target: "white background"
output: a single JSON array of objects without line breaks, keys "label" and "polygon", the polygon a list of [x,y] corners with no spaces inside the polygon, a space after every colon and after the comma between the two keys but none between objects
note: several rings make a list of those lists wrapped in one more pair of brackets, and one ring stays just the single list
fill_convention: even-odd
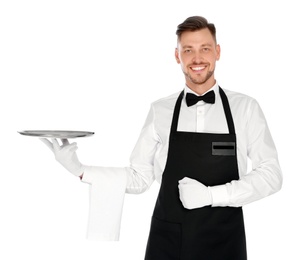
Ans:
[{"label": "white background", "polygon": [[95,131],[95,136],[77,140],[79,158],[85,164],[105,166],[128,166],[128,159],[139,134],[152,101],[182,90],[184,82],[183,75],[174,58],[176,39],[175,32],[177,25],[189,16],[200,15],[215,23],[218,32],[217,37],[222,49],[221,60],[217,63],[216,77],[221,87],[247,94],[257,99],[263,109],[277,147],[284,176],[283,189],[277,194],[244,207],[249,260],[282,259],[303,259],[302,246],[302,145],[302,114],[303,108],[300,94],[302,86],[302,28],[303,20],[299,0],[277,1],[195,1],[191,0],[157,1],[122,0],[112,1],[37,1],[30,0],[24,1],[5,0],[0,2],[0,111],[1,115],[0,244],[0,259],[105,259],[143,259],[151,216],[159,186],[156,182],[147,193],[139,195],[127,195],[125,199],[120,242],[94,242],[86,240],[86,229],[88,213],[88,186],[66,171],[55,161],[50,151],[38,139],[19,135],[16,131],[27,129],[65,129]]}]

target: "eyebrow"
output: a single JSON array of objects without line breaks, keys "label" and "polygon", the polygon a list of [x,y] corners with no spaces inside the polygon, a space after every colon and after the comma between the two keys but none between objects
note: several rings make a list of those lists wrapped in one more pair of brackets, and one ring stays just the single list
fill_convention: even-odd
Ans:
[{"label": "eyebrow", "polygon": [[[209,43],[205,43],[207,44],[203,44],[199,47],[210,47],[213,45]],[[184,48],[193,48],[193,46],[189,45],[185,45],[180,47]]]}]

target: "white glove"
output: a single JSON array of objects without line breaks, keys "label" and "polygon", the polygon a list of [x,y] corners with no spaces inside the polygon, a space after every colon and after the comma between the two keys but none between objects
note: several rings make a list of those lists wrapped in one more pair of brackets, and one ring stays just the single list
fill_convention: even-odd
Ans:
[{"label": "white glove", "polygon": [[199,208],[213,204],[212,203],[212,197],[210,189],[206,186],[199,182],[193,179],[186,177],[181,180],[179,180],[179,184],[178,186],[180,199],[185,209],[192,209]]},{"label": "white glove", "polygon": [[80,176],[83,174],[84,170],[85,167],[79,162],[77,155],[75,151],[78,149],[77,144],[78,143],[71,143],[71,145],[67,139],[61,139],[62,143],[61,147],[56,139],[52,139],[51,138],[52,142],[45,138],[40,138],[41,141],[46,144],[49,148],[54,154],[57,161],[70,172],[76,176]]}]

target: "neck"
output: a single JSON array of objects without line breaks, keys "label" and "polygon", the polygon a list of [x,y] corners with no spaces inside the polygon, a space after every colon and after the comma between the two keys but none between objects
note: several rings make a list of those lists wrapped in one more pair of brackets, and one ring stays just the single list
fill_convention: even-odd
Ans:
[{"label": "neck", "polygon": [[216,80],[212,80],[214,81],[206,82],[203,84],[188,84],[188,81],[186,84],[189,88],[197,94],[200,95],[202,95],[214,86],[216,82]]}]

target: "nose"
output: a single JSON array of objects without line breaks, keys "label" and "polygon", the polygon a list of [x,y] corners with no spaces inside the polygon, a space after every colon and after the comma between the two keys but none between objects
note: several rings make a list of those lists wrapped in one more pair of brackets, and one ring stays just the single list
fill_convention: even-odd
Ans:
[{"label": "nose", "polygon": [[193,56],[193,63],[199,64],[203,62],[204,61],[204,57],[203,57],[202,53],[198,52]]}]

